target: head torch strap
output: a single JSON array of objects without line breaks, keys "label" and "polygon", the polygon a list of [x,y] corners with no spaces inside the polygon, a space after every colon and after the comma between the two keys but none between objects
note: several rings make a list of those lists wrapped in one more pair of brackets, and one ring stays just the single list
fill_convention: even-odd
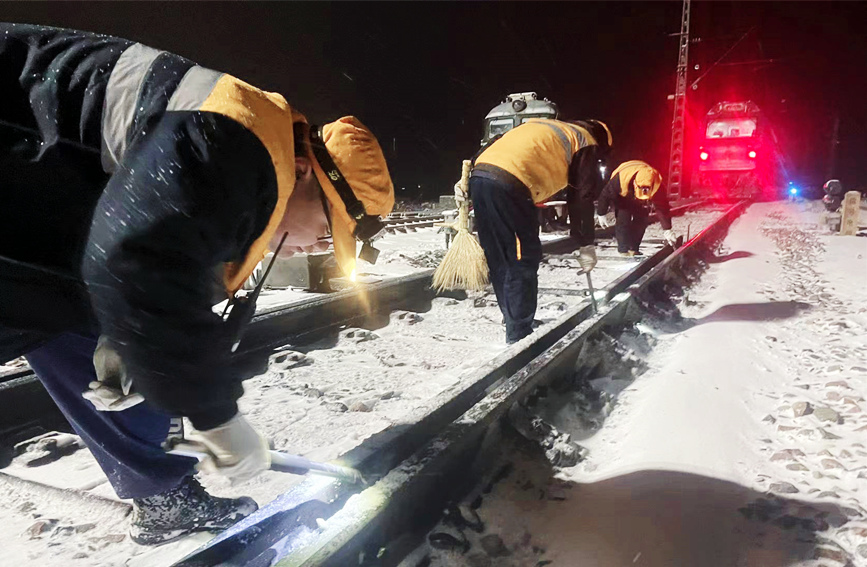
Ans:
[{"label": "head torch strap", "polygon": [[376,216],[368,215],[363,205],[353,192],[348,182],[333,160],[322,140],[318,127],[311,128],[311,146],[314,156],[331,182],[342,201],[348,213],[357,222],[352,235],[359,241],[366,241],[377,235],[384,227],[384,223]]}]

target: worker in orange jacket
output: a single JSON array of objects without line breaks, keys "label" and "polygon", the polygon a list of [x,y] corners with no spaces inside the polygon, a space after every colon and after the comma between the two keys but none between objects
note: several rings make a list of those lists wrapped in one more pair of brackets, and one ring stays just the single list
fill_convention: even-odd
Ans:
[{"label": "worker in orange jacket", "polygon": [[469,190],[475,213],[475,226],[489,266],[490,278],[505,320],[507,343],[513,343],[530,334],[536,309],[538,282],[537,272],[541,257],[538,214],[535,205],[548,199],[566,187],[570,222],[570,234],[579,247],[579,263],[585,271],[590,272],[596,264],[593,203],[601,188],[600,162],[605,158],[612,144],[611,132],[604,123],[594,120],[569,122],[547,119],[530,119],[506,133],[483,149],[476,158],[469,183]]},{"label": "worker in orange jacket", "polygon": [[[663,229],[663,239],[668,244],[674,247],[677,237],[673,230],[669,204],[666,192],[662,185],[663,179],[661,174],[649,164],[639,160],[631,160],[623,163],[614,170],[609,181],[603,189],[597,201],[597,222],[602,229],[614,225],[619,254],[626,256],[635,256],[640,254],[639,248],[648,225],[651,208],[655,211]],[[615,220],[607,214],[613,206]]]},{"label": "worker in orange jacket", "polygon": [[244,318],[224,320],[212,306],[235,294],[266,253],[286,237],[281,254],[314,250],[330,233],[338,262],[348,276],[355,268],[357,244],[369,240],[384,227],[379,217],[390,212],[395,199],[392,182],[377,139],[358,119],[348,116],[315,129],[279,94],[263,91],[230,75],[205,68],[182,57],[128,40],[79,31],[19,24],[0,24],[0,83],[5,99],[0,109],[0,321],[0,363],[24,355],[53,399],[96,458],[119,497],[133,500],[130,535],[137,543],[159,544],[197,530],[222,530],[257,508],[252,498],[217,498],[207,493],[194,479],[196,460],[168,454],[162,449],[173,416],[188,417],[207,456],[201,466],[241,482],[270,467],[268,444],[237,409],[243,388],[231,354]]}]

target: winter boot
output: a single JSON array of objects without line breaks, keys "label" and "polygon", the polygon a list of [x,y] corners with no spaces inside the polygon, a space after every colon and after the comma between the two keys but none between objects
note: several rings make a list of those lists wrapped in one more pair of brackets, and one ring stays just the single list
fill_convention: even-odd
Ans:
[{"label": "winter boot", "polygon": [[178,487],[163,493],[144,498],[134,499],[132,521],[130,528],[130,536],[133,541],[142,545],[156,545],[165,543],[197,531],[222,531],[257,510],[258,506],[250,497],[243,497],[235,499],[213,497],[207,493],[194,477],[190,476],[184,479]]}]

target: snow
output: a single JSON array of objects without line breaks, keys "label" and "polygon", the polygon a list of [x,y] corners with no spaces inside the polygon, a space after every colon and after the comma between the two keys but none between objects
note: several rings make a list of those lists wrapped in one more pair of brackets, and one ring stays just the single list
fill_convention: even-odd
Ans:
[{"label": "snow", "polygon": [[[598,431],[587,431],[578,404],[565,404],[548,417],[559,429],[571,433],[589,452],[588,458],[573,468],[553,470],[534,453],[516,448],[515,472],[496,486],[478,511],[490,532],[501,536],[512,556],[491,563],[503,567],[533,564],[530,560],[549,560],[554,565],[610,566],[615,565],[789,566],[802,565],[867,565],[867,367],[867,238],[830,236],[819,223],[819,203],[756,203],[733,225],[717,258],[680,308],[695,324],[679,332],[664,332],[650,324],[641,328],[656,335],[657,343],[647,358],[648,370],[631,383],[622,384],[615,405]],[[485,558],[435,551],[433,566],[483,564]],[[803,402],[809,402],[812,411],[797,417]],[[600,379],[598,390],[619,380]]]},{"label": "snow", "polygon": [[[429,310],[419,313],[396,311],[371,329],[348,329],[312,344],[286,345],[286,359],[275,355],[267,373],[245,382],[245,394],[239,405],[252,424],[274,443],[274,448],[315,460],[333,460],[385,428],[414,422],[444,396],[468,386],[475,370],[505,351],[503,321],[492,292],[472,294],[465,300],[435,298]],[[0,566],[32,562],[49,566],[128,565],[163,566],[185,555],[190,542],[162,547],[159,553],[133,544],[128,537],[107,547],[107,551],[91,551],[87,533],[31,540],[24,532],[35,520],[32,513],[78,523],[92,521],[90,500],[65,499],[61,503],[35,489],[28,491],[37,510],[21,513],[16,504],[0,508],[0,522],[7,522],[4,539],[12,542],[0,557]],[[376,243],[382,252],[376,266],[364,266],[359,275],[379,278],[396,277],[426,268],[445,243],[436,228],[425,228],[413,233],[390,235]],[[26,471],[14,465],[6,471],[37,481],[75,489],[96,485],[85,493],[117,500],[85,450],[50,465]],[[221,477],[200,475],[207,489],[218,496],[250,496],[263,506],[302,480],[299,476],[269,471],[248,482],[234,487]],[[549,257],[540,269],[540,287],[579,290],[587,288],[574,255]],[[594,285],[600,289],[635,264],[617,257],[611,241],[600,242],[600,262],[594,273]],[[540,296],[537,317],[545,326],[562,317],[563,311],[585,300],[582,295],[547,293]],[[720,210],[689,213],[674,220],[676,231],[696,233],[720,214]],[[126,534],[126,508],[108,508],[99,516],[100,530],[115,534]],[[311,293],[289,290],[266,290],[260,298],[259,309],[310,298]],[[644,250],[648,255],[658,250],[662,231],[656,225],[648,228]],[[21,488],[0,485],[5,501],[22,502]],[[542,236],[553,239],[564,234]],[[486,300],[475,307],[475,299]]]}]

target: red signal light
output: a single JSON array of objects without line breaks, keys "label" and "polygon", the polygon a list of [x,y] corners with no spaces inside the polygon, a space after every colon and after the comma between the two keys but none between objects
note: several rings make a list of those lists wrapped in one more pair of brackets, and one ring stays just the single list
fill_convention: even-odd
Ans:
[{"label": "red signal light", "polygon": [[757,152],[754,150],[750,150],[748,153],[749,158],[754,159],[757,157]]},{"label": "red signal light", "polygon": [[709,157],[709,154],[705,151],[701,151],[703,152],[700,152],[699,156],[702,161],[706,161]]}]

